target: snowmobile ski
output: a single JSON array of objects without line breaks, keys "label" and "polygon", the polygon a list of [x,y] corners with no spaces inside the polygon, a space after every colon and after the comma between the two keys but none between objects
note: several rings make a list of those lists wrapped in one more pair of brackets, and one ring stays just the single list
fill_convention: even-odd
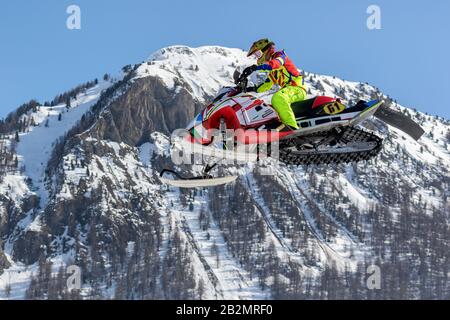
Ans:
[{"label": "snowmobile ski", "polygon": [[[228,176],[215,178],[211,176],[207,175],[197,177],[187,178],[182,177],[181,175],[171,170],[165,169],[161,172],[160,177],[161,181],[166,184],[176,187],[185,188],[206,187],[217,186],[233,182],[239,177],[236,176]],[[166,173],[172,173],[178,179],[167,179],[162,176]]]},{"label": "snowmobile ski", "polygon": [[161,181],[166,184],[176,187],[183,188],[195,188],[217,186],[234,182],[237,178],[237,176],[228,176],[226,177],[213,178],[197,179],[175,180],[163,178],[161,178]]}]

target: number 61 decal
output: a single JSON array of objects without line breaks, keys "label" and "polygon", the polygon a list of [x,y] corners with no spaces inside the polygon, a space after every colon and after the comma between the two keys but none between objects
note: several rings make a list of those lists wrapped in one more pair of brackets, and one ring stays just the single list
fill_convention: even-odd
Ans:
[{"label": "number 61 decal", "polygon": [[346,107],[341,103],[337,101],[334,102],[326,104],[323,108],[324,112],[328,114],[337,114],[343,111]]}]

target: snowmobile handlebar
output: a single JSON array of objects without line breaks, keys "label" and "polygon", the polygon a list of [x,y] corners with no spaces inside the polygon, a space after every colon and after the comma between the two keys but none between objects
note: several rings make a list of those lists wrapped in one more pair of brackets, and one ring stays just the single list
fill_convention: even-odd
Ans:
[{"label": "snowmobile handlebar", "polygon": [[246,78],[250,75],[245,72],[245,71],[241,74],[236,70],[233,76],[234,77],[234,81],[237,86],[238,89],[242,92],[246,92],[248,83],[248,79]]},{"label": "snowmobile handlebar", "polygon": [[247,87],[248,81],[247,77],[244,77],[244,78],[240,80],[238,84],[237,84],[239,88],[242,92],[246,92],[247,91]]}]

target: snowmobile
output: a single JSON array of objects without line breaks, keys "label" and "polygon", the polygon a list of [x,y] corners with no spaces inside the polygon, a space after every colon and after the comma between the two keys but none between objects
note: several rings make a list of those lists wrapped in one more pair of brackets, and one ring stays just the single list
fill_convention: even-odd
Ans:
[{"label": "snowmobile", "polygon": [[[248,75],[234,74],[236,86],[223,88],[209,105],[196,116],[186,128],[186,134],[175,146],[189,154],[201,154],[210,158],[214,163],[206,163],[201,176],[185,177],[171,169],[165,169],[160,172],[161,181],[166,184],[183,188],[215,186],[235,181],[238,176],[214,177],[209,172],[224,159],[232,159],[244,162],[258,162],[264,157],[271,157],[271,146],[277,142],[277,160],[287,165],[313,165],[346,163],[367,160],[376,157],[382,147],[382,138],[357,126],[370,117],[375,116],[387,123],[401,129],[417,140],[423,133],[423,129],[402,113],[382,107],[383,100],[361,101],[350,107],[345,106],[339,98],[319,96],[295,103],[291,105],[300,129],[294,130],[282,124],[275,109],[256,94],[248,91]],[[232,136],[231,146],[246,146],[243,152],[237,149],[230,148],[230,138],[226,133],[230,131],[239,133]],[[172,174],[176,179],[163,178],[168,174]],[[220,132],[214,135],[210,132]]]}]

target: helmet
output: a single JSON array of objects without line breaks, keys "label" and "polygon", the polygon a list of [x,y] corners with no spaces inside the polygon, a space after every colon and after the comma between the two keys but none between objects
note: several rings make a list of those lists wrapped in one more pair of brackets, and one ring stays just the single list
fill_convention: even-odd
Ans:
[{"label": "helmet", "polygon": [[248,52],[248,57],[254,55],[255,55],[258,60],[258,65],[262,64],[263,63],[268,60],[273,53],[274,51],[274,42],[273,42],[266,38],[254,42]]}]

